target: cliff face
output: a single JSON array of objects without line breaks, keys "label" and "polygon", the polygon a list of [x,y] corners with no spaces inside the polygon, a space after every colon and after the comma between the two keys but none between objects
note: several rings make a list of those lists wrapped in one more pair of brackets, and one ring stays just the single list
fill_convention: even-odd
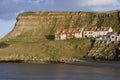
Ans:
[{"label": "cliff face", "polygon": [[3,42],[5,43],[0,43],[0,61],[3,60],[21,60],[28,61],[26,60],[45,61],[73,61],[82,59],[89,51],[92,43],[91,42],[90,40],[86,39],[73,39],[62,41],[51,41],[47,40],[46,36],[50,35],[54,35],[54,33],[56,30],[56,29],[72,27],[76,27],[95,26],[99,27],[104,26],[111,26],[114,30],[115,31],[120,31],[120,11],[111,11],[107,12],[26,12],[19,15],[18,14],[17,21],[13,30],[7,35],[3,38]]},{"label": "cliff face", "polygon": [[73,27],[77,27],[94,26],[99,26],[97,27],[106,26],[110,26],[115,30],[113,31],[118,31],[120,30],[119,25],[120,27],[120,11],[112,11],[108,12],[27,12],[20,14],[17,18],[17,22],[14,29],[11,33],[7,35],[7,37],[12,38],[19,37],[17,36],[23,37],[40,38],[46,38],[43,36],[48,35],[53,35],[56,29],[63,28]]}]

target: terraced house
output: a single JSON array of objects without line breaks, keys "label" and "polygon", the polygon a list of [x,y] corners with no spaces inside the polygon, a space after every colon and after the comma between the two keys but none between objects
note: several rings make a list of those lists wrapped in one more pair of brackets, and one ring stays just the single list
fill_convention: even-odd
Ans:
[{"label": "terraced house", "polygon": [[83,32],[83,37],[94,37],[94,38],[100,35],[105,35],[110,32],[113,32],[113,29],[110,27],[103,27],[99,28],[95,27],[85,27],[84,31]]},{"label": "terraced house", "polygon": [[100,36],[96,37],[96,40],[103,40],[116,41],[120,41],[120,34],[118,33],[109,32],[105,35],[98,35]]},{"label": "terraced house", "polygon": [[105,35],[110,32],[114,32],[113,31],[112,27],[101,27],[100,30],[100,35]]},{"label": "terraced house", "polygon": [[84,28],[70,28],[66,29],[58,29],[55,33],[55,40],[64,40],[72,38],[82,38],[83,36],[83,32]]},{"label": "terraced house", "polygon": [[113,31],[112,27],[103,27],[99,28],[95,27],[86,27],[84,28],[72,28],[62,29],[58,29],[55,33],[55,40],[64,40],[72,38],[88,38],[93,37],[97,40],[105,40],[116,41],[120,41],[120,34],[113,33]]},{"label": "terraced house", "polygon": [[85,27],[85,28],[83,32],[83,37],[95,37],[99,35],[98,30],[97,32],[97,27]]}]

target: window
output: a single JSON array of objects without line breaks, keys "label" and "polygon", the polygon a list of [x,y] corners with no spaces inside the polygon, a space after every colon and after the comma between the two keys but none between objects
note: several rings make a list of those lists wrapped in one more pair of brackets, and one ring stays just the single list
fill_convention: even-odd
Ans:
[{"label": "window", "polygon": [[111,37],[114,38],[114,36]]},{"label": "window", "polygon": [[89,32],[89,34],[93,34],[93,32]]}]

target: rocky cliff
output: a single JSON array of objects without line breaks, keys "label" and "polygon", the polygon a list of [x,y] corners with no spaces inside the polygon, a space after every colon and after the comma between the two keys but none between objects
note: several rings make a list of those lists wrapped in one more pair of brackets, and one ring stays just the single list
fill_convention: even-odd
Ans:
[{"label": "rocky cliff", "polygon": [[25,37],[29,36],[33,38],[44,38],[45,35],[53,35],[56,29],[62,28],[73,27],[77,27],[94,26],[99,26],[97,27],[106,26],[110,26],[115,30],[113,31],[118,31],[120,30],[119,26],[120,28],[120,11],[110,11],[106,12],[26,12],[19,15],[18,14],[17,21],[17,22],[14,29],[13,30],[7,37],[11,38],[18,37],[18,36]]},{"label": "rocky cliff", "polygon": [[34,60],[47,61],[51,60],[62,61],[79,60],[84,57],[89,50],[91,46],[91,41],[86,39],[85,40],[81,39],[72,39],[64,41],[50,41],[46,38],[49,36],[52,36],[56,30],[56,29],[72,27],[76,27],[95,26],[99,27],[104,26],[111,26],[114,30],[115,31],[120,31],[120,11],[116,11],[98,12],[54,12],[42,11],[40,12],[26,12],[18,15],[17,20],[17,21],[14,28],[9,34],[4,37],[2,41],[9,46],[2,48],[0,48],[0,59],[3,60]]}]

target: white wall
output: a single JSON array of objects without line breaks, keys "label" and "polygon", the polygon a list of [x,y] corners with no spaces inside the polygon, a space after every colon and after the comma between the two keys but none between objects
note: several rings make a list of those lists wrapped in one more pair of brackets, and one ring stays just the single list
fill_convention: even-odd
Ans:
[{"label": "white wall", "polygon": [[66,40],[67,36],[66,34],[61,34],[60,37],[61,40]]}]

